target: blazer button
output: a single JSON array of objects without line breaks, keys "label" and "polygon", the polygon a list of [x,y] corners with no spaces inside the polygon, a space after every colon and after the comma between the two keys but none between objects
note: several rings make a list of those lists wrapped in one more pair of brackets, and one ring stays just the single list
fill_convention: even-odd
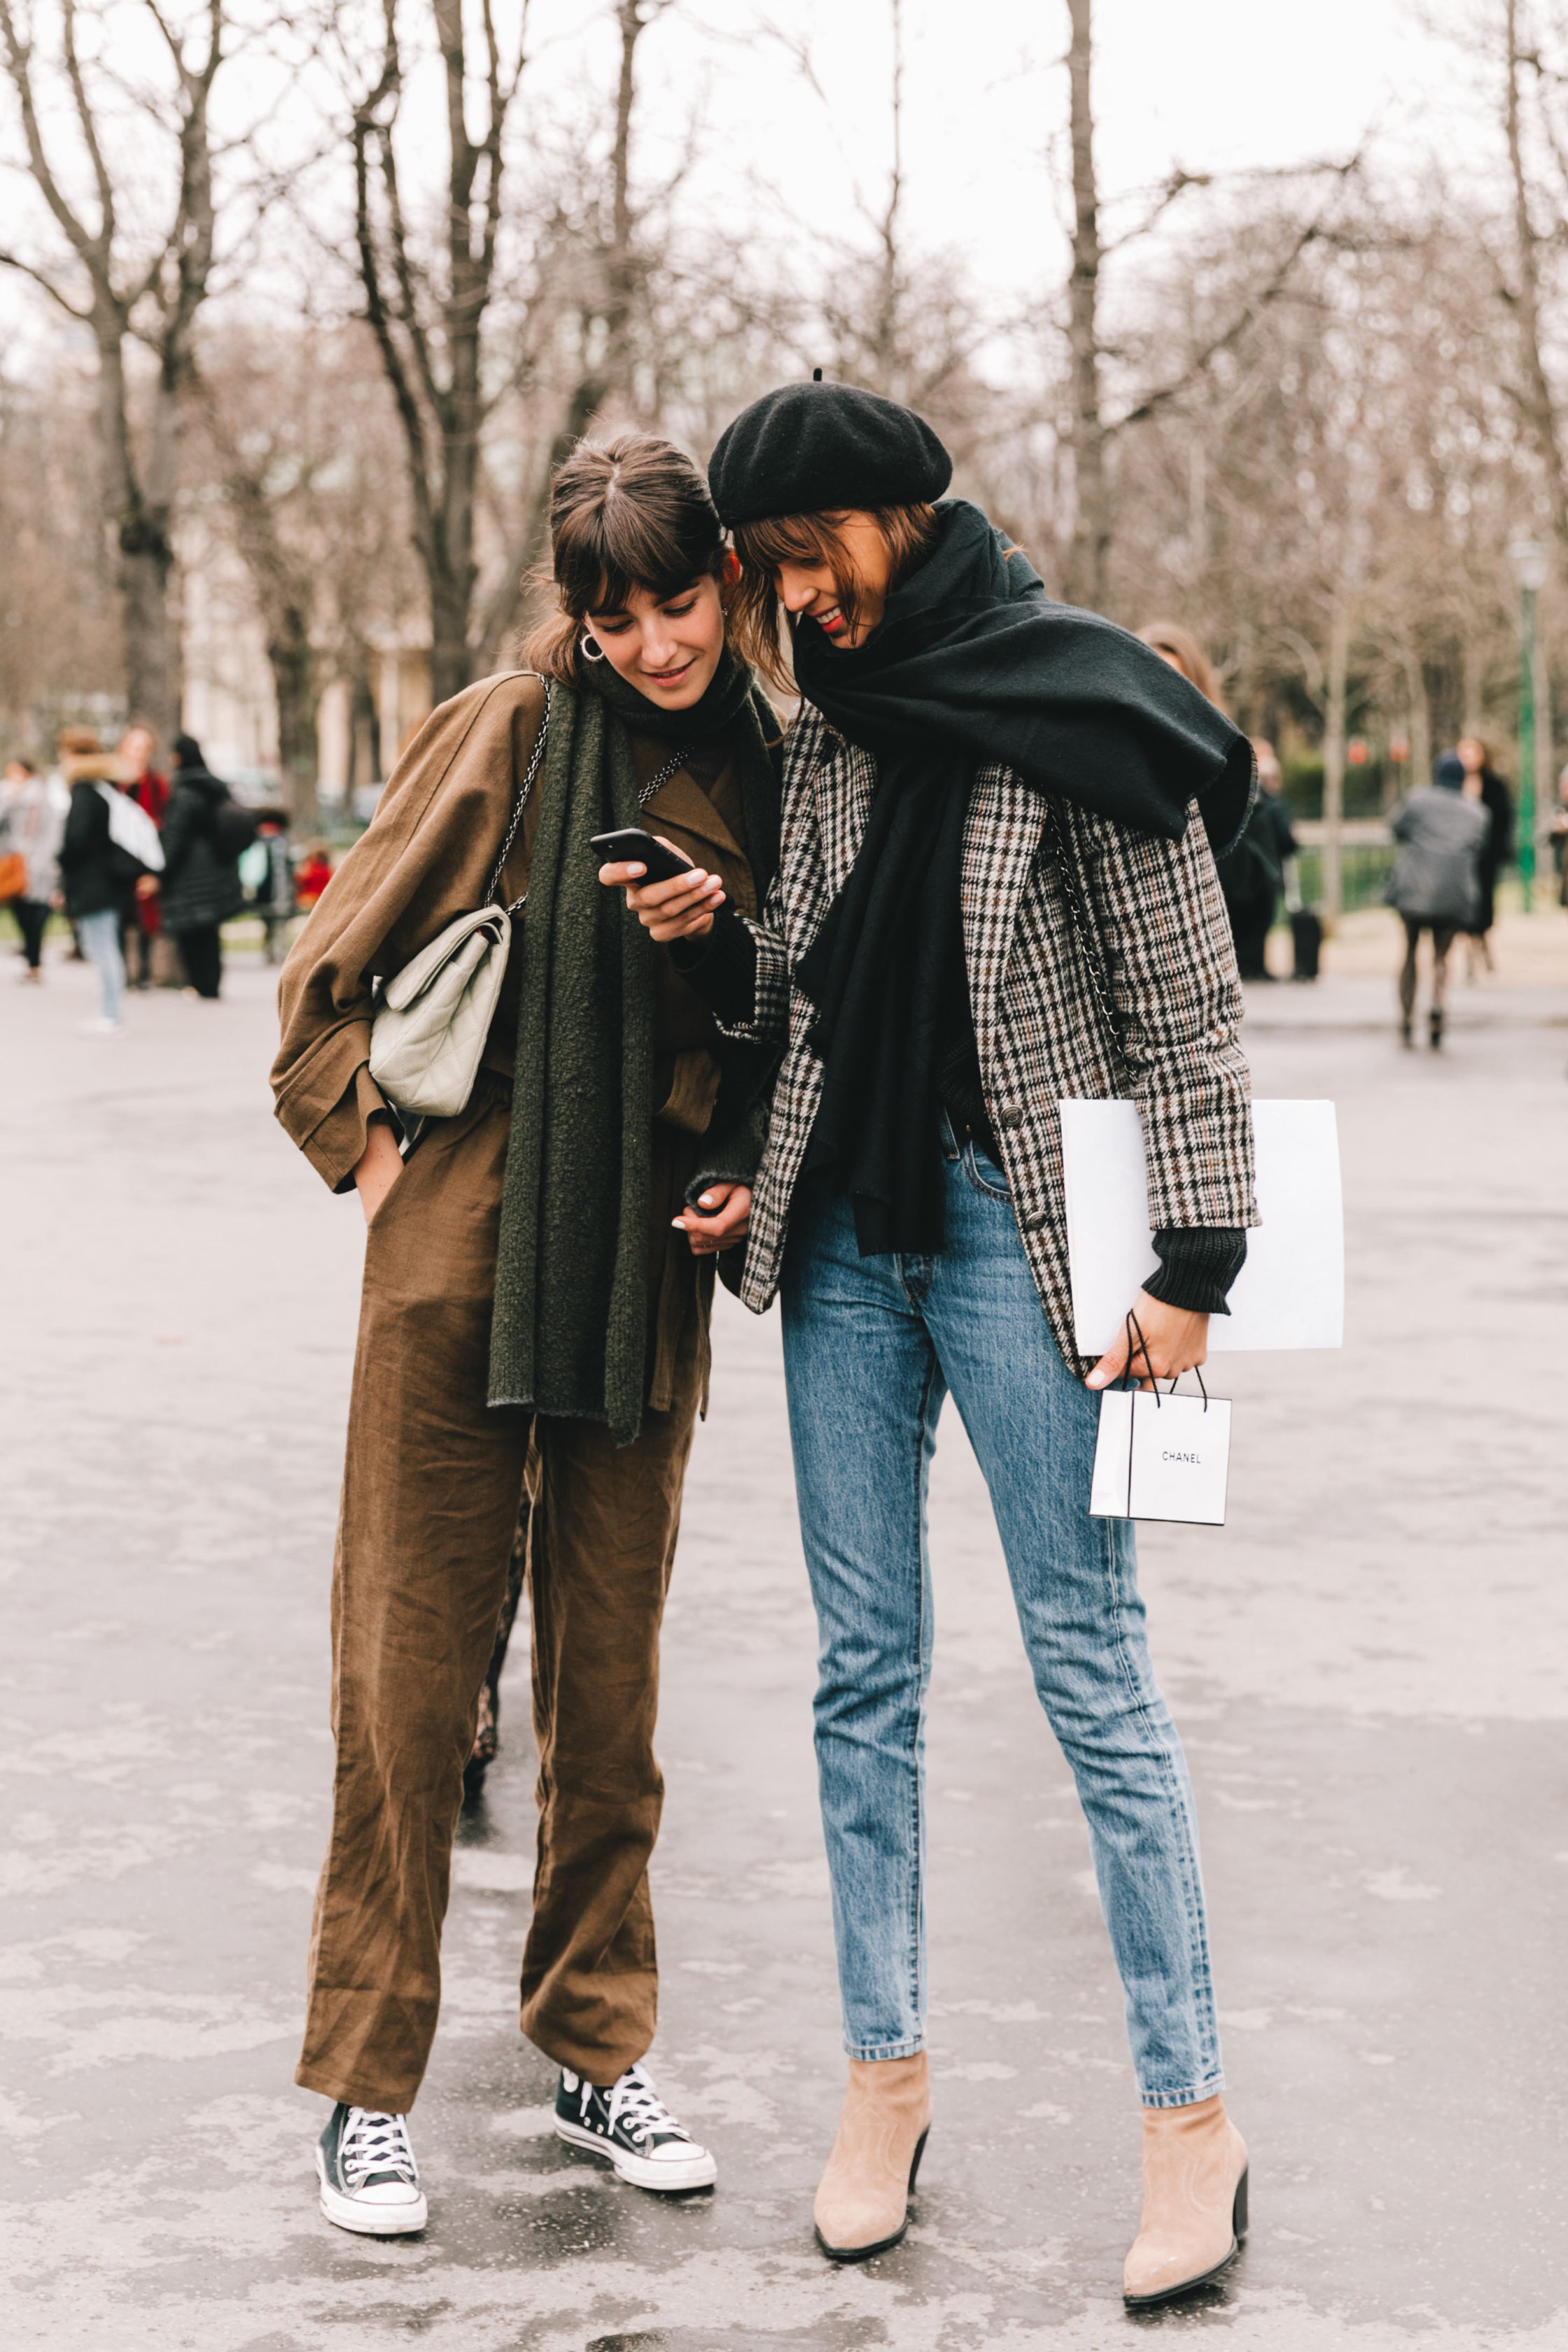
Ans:
[{"label": "blazer button", "polygon": [[1025,1114],[1022,1107],[1016,1104],[1008,1104],[999,1107],[997,1114],[998,1125],[1005,1129],[1016,1129],[1024,1124]]}]

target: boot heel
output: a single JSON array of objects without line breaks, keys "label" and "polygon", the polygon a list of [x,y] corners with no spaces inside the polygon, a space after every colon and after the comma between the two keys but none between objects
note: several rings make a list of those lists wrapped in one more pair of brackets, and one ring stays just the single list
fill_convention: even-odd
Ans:
[{"label": "boot heel", "polygon": [[1248,2229],[1248,2169],[1244,2169],[1237,2184],[1233,2210],[1233,2233],[1238,2244],[1246,2239]]},{"label": "boot heel", "polygon": [[[917,2178],[929,2136],[929,2127],[921,2134],[915,2148],[910,2173],[908,2186],[910,2196],[914,2192]],[[1245,2210],[1245,2196],[1243,2192],[1243,2206]]]}]

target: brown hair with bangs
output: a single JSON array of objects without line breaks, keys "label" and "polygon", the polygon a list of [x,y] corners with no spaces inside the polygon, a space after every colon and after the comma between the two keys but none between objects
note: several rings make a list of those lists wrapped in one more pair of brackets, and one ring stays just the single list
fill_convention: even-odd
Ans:
[{"label": "brown hair with bangs", "polygon": [[[844,510],[767,518],[737,525],[733,536],[742,572],[729,610],[730,636],[738,657],[752,664],[769,684],[786,693],[795,689],[781,632],[782,609],[777,590],[777,569],[784,562],[826,565],[831,570],[847,621],[856,625],[864,592],[841,529]],[[887,591],[891,593],[929,554],[938,531],[935,509],[929,503],[867,509],[875,517],[893,562]]]},{"label": "brown hair with bangs", "polygon": [[584,684],[580,635],[589,614],[622,610],[634,588],[663,600],[679,594],[704,574],[719,575],[725,559],[721,527],[703,475],[690,458],[671,442],[633,430],[603,444],[582,440],[557,470],[550,494],[551,564],[537,578],[554,591],[554,610],[526,635],[521,648],[521,662],[545,677],[572,687]]}]

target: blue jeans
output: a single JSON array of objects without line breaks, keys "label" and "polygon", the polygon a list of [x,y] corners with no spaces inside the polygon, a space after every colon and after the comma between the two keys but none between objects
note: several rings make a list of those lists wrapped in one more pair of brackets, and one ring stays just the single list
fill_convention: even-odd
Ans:
[{"label": "blue jeans", "polygon": [[924,1721],[933,1634],[925,1501],[938,1417],[950,1387],[988,1485],[1037,1694],[1072,1770],[1088,1822],[1101,1904],[1123,1987],[1134,2067],[1144,2105],[1174,2107],[1210,2096],[1222,2083],[1195,1823],[1184,1755],[1149,1661],[1131,1526],[1087,1515],[1100,1400],[1061,1360],[1037,1293],[1000,1168],[947,1137],[945,1248],[935,1256],[858,1255],[851,1201],[808,1181],[795,1201],[783,1284],[785,1366],[801,1525],[820,1633],[816,1741],[847,2052],[855,2059],[898,2059],[921,2048],[926,2011]]},{"label": "blue jeans", "polygon": [[79,918],[77,928],[82,949],[98,971],[100,989],[100,1016],[106,1021],[119,1021],[125,984],[125,969],[121,940],[121,917],[115,908],[101,909]]}]

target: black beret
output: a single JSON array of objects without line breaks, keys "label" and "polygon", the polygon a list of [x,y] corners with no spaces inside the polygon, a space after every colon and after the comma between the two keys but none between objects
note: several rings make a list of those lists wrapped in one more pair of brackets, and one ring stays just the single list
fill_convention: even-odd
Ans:
[{"label": "black beret", "polygon": [[814,381],[784,385],[750,404],[722,433],[709,464],[709,480],[714,501],[726,527],[783,515],[928,503],[941,498],[952,479],[952,461],[940,439],[920,415],[889,399],[858,388]]}]

